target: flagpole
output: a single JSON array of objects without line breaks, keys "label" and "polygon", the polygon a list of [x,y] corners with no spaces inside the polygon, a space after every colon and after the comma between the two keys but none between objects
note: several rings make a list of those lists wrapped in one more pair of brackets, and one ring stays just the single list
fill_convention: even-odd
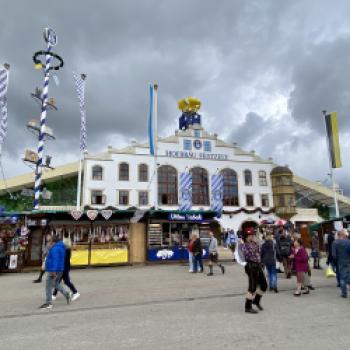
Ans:
[{"label": "flagpole", "polygon": [[[329,162],[330,172],[329,174],[332,186],[333,196],[334,200],[335,212],[335,217],[338,218],[339,216],[339,210],[338,201],[337,197],[336,186],[333,175],[333,169],[331,156],[330,151],[330,147],[329,138],[327,132],[326,121],[325,119],[326,138],[327,139],[328,153]],[[326,109],[322,111],[324,118],[325,118],[327,113]]]},{"label": "flagpole", "polygon": [[157,144],[157,134],[158,112],[158,98],[157,94],[158,86],[155,82],[154,86],[153,103],[154,108],[153,111],[153,124],[154,146],[154,172],[155,176],[154,181],[154,207],[156,211],[158,208],[158,174],[157,157],[157,153],[158,149]]}]

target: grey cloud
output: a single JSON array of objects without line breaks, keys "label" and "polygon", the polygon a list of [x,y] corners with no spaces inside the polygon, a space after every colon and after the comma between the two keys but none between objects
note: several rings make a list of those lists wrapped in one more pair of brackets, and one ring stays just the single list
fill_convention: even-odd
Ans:
[{"label": "grey cloud", "polygon": [[[155,81],[159,82],[159,130],[161,134],[176,127],[179,114],[176,102],[179,98],[192,95],[202,98],[204,125],[210,130],[259,152],[265,157],[270,155],[287,159],[304,147],[307,140],[302,134],[305,127],[299,122],[308,121],[309,130],[323,131],[316,120],[321,108],[336,109],[340,112],[340,124],[345,127],[345,116],[348,110],[346,72],[349,45],[346,40],[348,1],[339,1],[336,8],[330,2],[278,1],[222,1],[218,2],[197,0],[165,1],[148,0],[141,1],[51,1],[33,0],[29,2],[4,2],[0,16],[2,25],[0,62],[7,61],[12,64],[9,92],[9,132],[5,147],[5,159],[11,160],[11,175],[16,174],[13,160],[20,157],[25,147],[36,148],[36,140],[24,129],[27,120],[39,116],[40,112],[29,96],[30,91],[42,84],[42,73],[33,69],[32,56],[33,52],[44,48],[40,30],[49,24],[58,34],[58,46],[53,50],[64,57],[65,67],[57,73],[61,84],[57,87],[51,82],[50,95],[56,97],[59,111],[48,113],[48,124],[54,128],[58,140],[47,144],[47,151],[54,155],[55,164],[75,158],[79,143],[79,112],[72,79],[72,70],[87,73],[86,98],[88,125],[88,143],[90,152],[99,152],[107,146],[106,141],[118,145],[135,138],[141,141],[147,139],[148,84]],[[290,98],[289,107],[293,119],[268,115],[268,102],[264,102],[264,96],[280,95]],[[288,140],[280,139],[281,132],[288,136]],[[301,165],[303,157],[300,153],[300,160],[295,162]],[[23,172],[19,164],[17,172]]]}]

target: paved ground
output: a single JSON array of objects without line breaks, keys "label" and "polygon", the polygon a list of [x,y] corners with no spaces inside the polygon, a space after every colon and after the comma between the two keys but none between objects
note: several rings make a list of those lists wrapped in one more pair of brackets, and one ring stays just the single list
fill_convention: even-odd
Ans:
[{"label": "paved ground", "polygon": [[247,315],[243,311],[246,281],[241,267],[227,263],[227,273],[223,276],[218,274],[213,277],[208,277],[202,274],[189,274],[184,266],[178,265],[89,269],[72,271],[72,277],[82,295],[79,300],[68,306],[60,296],[52,310],[38,310],[38,306],[42,303],[44,286],[30,283],[36,273],[0,275],[0,350],[25,349],[75,349],[83,350],[96,349],[173,349],[264,349],[310,349],[325,350],[348,346],[350,342],[349,322],[350,300],[341,299],[333,279],[327,279],[318,270],[313,276],[313,282],[317,289],[312,294],[298,298],[292,296],[295,281],[285,279],[279,275],[281,294],[266,294],[263,300],[265,310],[257,315]]}]

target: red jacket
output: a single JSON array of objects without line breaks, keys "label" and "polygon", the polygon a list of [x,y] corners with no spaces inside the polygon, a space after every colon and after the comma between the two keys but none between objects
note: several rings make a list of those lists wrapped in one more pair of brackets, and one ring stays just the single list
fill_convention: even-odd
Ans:
[{"label": "red jacket", "polygon": [[308,254],[304,247],[300,246],[297,250],[294,248],[292,249],[292,253],[294,256],[294,267],[296,272],[308,272],[309,268],[308,260],[309,260]]}]

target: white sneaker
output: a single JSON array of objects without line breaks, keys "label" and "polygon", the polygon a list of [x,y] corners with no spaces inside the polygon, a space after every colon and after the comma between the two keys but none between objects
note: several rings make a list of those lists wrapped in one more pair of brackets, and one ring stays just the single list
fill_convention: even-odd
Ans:
[{"label": "white sneaker", "polygon": [[73,301],[77,300],[80,296],[80,293],[76,292],[78,293],[73,294],[72,298],[72,302]]},{"label": "white sneaker", "polygon": [[57,296],[53,295],[52,296],[52,301],[55,301],[57,298]]}]

